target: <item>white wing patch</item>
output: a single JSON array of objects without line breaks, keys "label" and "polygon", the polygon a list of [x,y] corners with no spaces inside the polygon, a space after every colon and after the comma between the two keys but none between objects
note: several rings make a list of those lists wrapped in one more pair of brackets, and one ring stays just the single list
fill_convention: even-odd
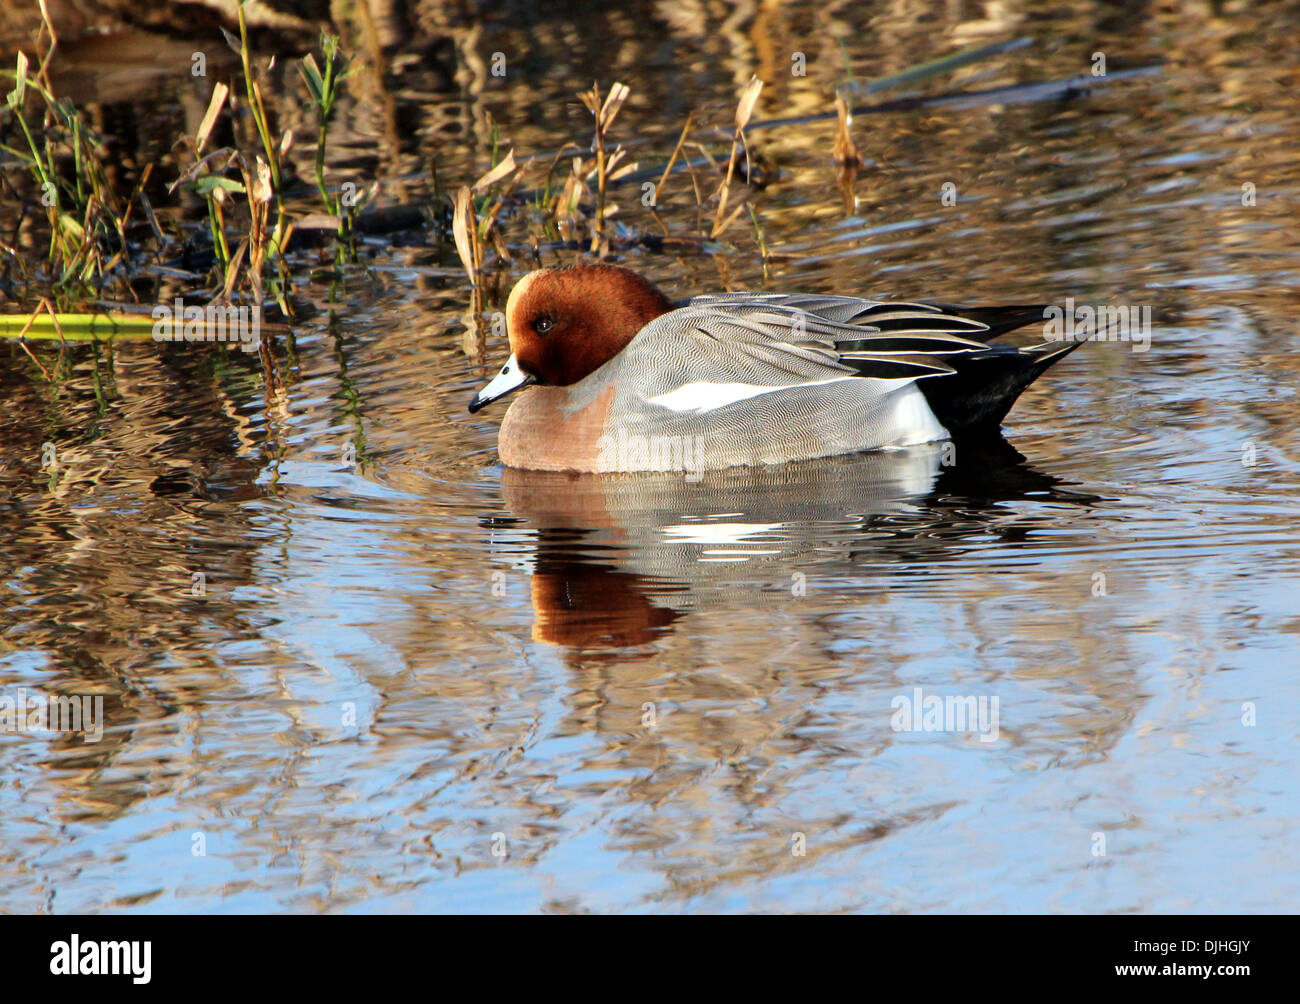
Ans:
[{"label": "white wing patch", "polygon": [[772,392],[819,386],[849,380],[862,380],[856,375],[834,377],[824,380],[777,386],[734,383],[693,382],[682,385],[669,392],[649,398],[648,402],[678,412],[706,412]]},{"label": "white wing patch", "polygon": [[664,535],[675,539],[680,543],[710,545],[748,543],[748,538],[783,528],[787,524],[781,523],[696,523],[668,526],[663,529]]}]

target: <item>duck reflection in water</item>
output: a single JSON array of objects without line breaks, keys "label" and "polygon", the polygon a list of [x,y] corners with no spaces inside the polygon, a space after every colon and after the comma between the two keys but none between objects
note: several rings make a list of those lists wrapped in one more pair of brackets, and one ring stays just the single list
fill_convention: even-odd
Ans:
[{"label": "duck reflection in water", "polygon": [[623,648],[650,644],[690,613],[743,595],[749,604],[784,602],[811,579],[862,578],[866,566],[945,562],[963,553],[975,536],[1027,547],[1034,531],[1051,523],[1050,514],[1013,518],[1003,504],[1018,501],[1088,507],[1101,499],[1063,486],[1061,479],[1036,471],[1006,440],[996,437],[977,443],[962,443],[955,464],[949,443],[775,465],[709,472],[696,481],[679,474],[572,474],[502,468],[505,505],[515,518],[490,521],[495,537],[515,551],[526,541],[531,547],[531,593],[535,639],[575,648]]}]

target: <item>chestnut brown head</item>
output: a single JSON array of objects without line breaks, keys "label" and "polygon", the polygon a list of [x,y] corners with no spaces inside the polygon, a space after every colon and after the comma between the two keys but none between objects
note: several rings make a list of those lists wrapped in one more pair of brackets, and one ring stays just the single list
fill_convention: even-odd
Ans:
[{"label": "chestnut brown head", "polygon": [[471,411],[530,383],[564,387],[580,381],[618,354],[647,323],[672,309],[672,303],[649,282],[628,269],[610,265],[591,264],[539,270],[524,276],[513,289],[506,304],[506,324],[512,355],[498,375],[470,402]]}]

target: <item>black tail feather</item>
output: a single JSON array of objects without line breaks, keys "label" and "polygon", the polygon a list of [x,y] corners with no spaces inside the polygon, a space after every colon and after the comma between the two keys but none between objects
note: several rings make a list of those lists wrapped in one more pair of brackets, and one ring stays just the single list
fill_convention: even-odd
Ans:
[{"label": "black tail feather", "polygon": [[1049,367],[1079,346],[1081,341],[1063,344],[1048,344],[1021,349],[1010,346],[990,346],[989,350],[945,359],[957,372],[919,380],[917,384],[924,393],[935,416],[954,437],[997,433],[1001,422],[1022,392]]},{"label": "black tail feather", "polygon": [[1000,306],[968,307],[931,301],[927,301],[928,305],[937,307],[946,313],[981,322],[989,327],[987,331],[968,333],[963,332],[964,336],[986,342],[1008,332],[1036,322],[1043,323],[1046,306],[1025,304]]}]

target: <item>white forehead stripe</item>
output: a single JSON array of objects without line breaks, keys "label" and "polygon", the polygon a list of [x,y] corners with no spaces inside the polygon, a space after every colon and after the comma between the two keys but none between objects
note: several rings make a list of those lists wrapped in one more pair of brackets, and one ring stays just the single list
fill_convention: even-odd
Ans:
[{"label": "white forehead stripe", "polygon": [[771,386],[736,383],[693,382],[682,385],[671,391],[649,398],[648,402],[677,412],[696,411],[711,411],[737,402],[777,391],[793,390],[798,388],[819,386],[843,381],[861,379],[856,376],[842,376],[833,378],[790,385]]},{"label": "white forehead stripe", "polygon": [[[515,315],[519,302],[533,282],[542,274],[542,270],[527,273],[515,285],[508,296],[505,311],[508,335],[512,335],[516,329],[516,319]],[[514,346],[512,341],[512,350]]]}]

